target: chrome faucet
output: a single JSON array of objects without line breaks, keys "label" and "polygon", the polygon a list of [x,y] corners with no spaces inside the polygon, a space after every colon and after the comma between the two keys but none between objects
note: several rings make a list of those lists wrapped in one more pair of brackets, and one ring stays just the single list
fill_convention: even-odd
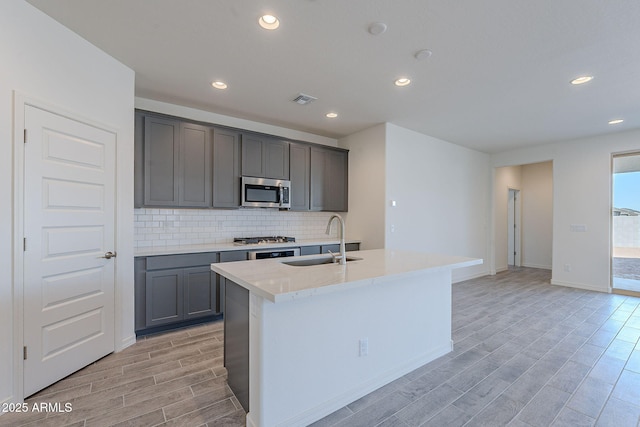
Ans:
[{"label": "chrome faucet", "polygon": [[330,252],[335,262],[339,259],[341,265],[346,265],[345,235],[345,226],[343,218],[337,214],[333,214],[330,218],[326,230],[326,234],[330,233],[331,226],[333,219],[337,218],[339,220],[341,228],[340,229],[340,241],[339,254],[337,255]]}]

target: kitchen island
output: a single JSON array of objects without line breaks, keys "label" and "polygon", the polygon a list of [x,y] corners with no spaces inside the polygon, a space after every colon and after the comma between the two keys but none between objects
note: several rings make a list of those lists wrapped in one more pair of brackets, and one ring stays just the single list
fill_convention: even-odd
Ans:
[{"label": "kitchen island", "polygon": [[330,256],[313,256],[212,264],[211,269],[227,279],[225,322],[225,365],[228,370],[230,385],[247,411],[247,426],[259,427],[307,425],[378,388],[451,351],[451,269],[481,264],[481,259],[381,249],[349,252],[347,265],[316,263],[331,260]]}]

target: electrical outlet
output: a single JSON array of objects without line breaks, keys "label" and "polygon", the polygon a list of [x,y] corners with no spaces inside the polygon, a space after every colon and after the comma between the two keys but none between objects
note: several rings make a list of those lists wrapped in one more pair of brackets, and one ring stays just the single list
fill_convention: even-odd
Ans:
[{"label": "electrical outlet", "polygon": [[395,232],[395,226],[393,223],[390,228],[390,232],[393,233]]},{"label": "electrical outlet", "polygon": [[367,356],[368,354],[368,338],[363,338],[359,340],[359,355],[360,357]]}]

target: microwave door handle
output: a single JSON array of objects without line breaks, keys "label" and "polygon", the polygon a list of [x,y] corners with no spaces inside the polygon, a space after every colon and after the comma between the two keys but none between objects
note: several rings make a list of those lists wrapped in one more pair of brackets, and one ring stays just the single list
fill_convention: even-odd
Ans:
[{"label": "microwave door handle", "polygon": [[280,183],[279,186],[279,203],[280,207],[282,207],[283,201],[283,194],[284,192],[283,187]]}]

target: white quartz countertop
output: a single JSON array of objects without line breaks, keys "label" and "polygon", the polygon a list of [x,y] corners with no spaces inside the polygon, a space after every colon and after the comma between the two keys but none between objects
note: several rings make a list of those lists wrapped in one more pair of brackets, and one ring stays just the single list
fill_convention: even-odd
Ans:
[{"label": "white quartz countertop", "polygon": [[361,258],[361,260],[348,261],[346,265],[330,264],[307,266],[291,266],[283,263],[292,261],[325,257],[331,258],[331,255],[310,255],[306,256],[221,263],[212,264],[210,269],[254,293],[276,303],[340,290],[358,286],[362,286],[413,275],[465,267],[482,264],[482,259],[417,252],[378,249],[348,252],[346,256]]},{"label": "white quartz countertop", "polygon": [[[134,256],[138,257],[145,256],[167,255],[195,253],[235,251],[246,250],[250,251],[255,250],[286,248],[307,246],[339,244],[339,240],[330,238],[328,239],[321,239],[299,240],[295,242],[280,243],[250,244],[245,245],[235,244],[233,242],[214,244],[202,244],[178,245],[138,248],[134,249]],[[361,243],[361,240],[347,240],[346,243]]]}]

